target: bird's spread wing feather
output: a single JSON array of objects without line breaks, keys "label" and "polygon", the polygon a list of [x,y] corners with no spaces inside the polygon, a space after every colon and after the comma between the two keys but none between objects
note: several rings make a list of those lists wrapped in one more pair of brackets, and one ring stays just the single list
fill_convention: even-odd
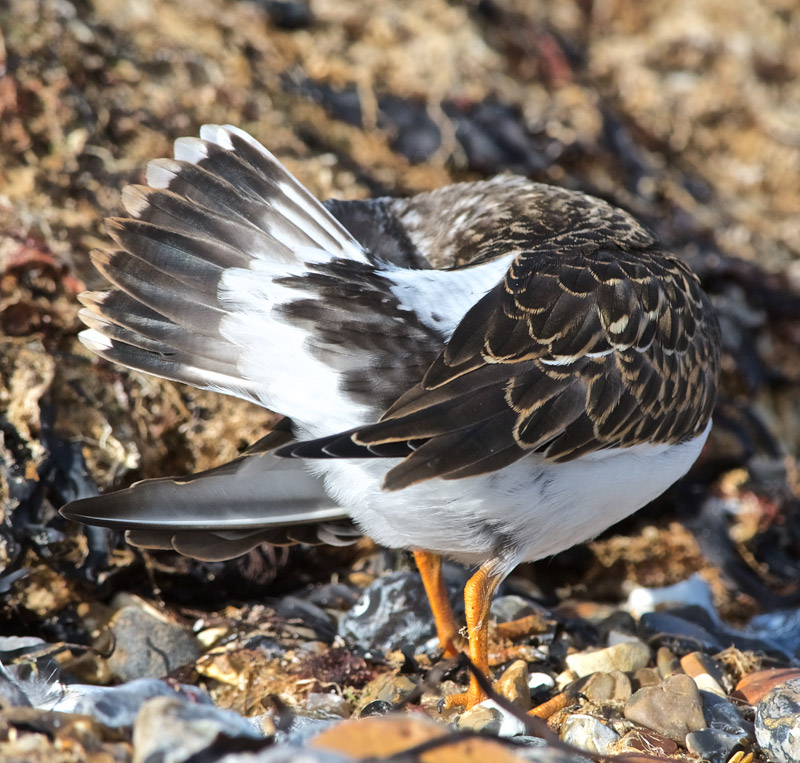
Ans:
[{"label": "bird's spread wing feather", "polygon": [[403,461],[388,472],[384,486],[392,491],[435,477],[455,479],[498,470],[534,450],[550,461],[566,461],[591,452],[646,443],[675,444],[701,434],[709,419],[715,395],[717,367],[717,328],[710,305],[690,269],[678,259],[652,247],[625,249],[607,242],[601,247],[549,251],[544,247],[517,255],[503,280],[469,310],[422,379],[388,409],[379,422],[333,436],[286,446],[280,454],[307,457],[366,457],[406,455]]}]

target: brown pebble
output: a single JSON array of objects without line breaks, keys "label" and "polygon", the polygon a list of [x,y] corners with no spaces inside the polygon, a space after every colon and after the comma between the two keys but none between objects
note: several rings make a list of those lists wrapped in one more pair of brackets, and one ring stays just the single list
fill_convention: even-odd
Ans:
[{"label": "brown pebble", "polygon": [[800,677],[800,669],[794,668],[771,668],[752,673],[744,677],[739,681],[731,695],[734,698],[743,700],[752,705],[758,704],[764,696],[776,686],[794,678]]},{"label": "brown pebble", "polygon": [[540,613],[534,613],[518,619],[507,622],[497,623],[495,633],[496,638],[501,639],[506,638],[513,641],[532,635],[545,633],[552,627],[552,620],[550,620]]},{"label": "brown pebble", "polygon": [[619,743],[622,750],[633,750],[668,755],[673,755],[678,751],[679,746],[674,740],[653,731],[641,730],[635,730],[626,734]]},{"label": "brown pebble", "polygon": [[710,676],[720,687],[724,687],[726,683],[729,683],[727,675],[718,663],[711,657],[701,652],[696,651],[686,655],[681,658],[681,666],[685,673],[695,678],[704,674]]},{"label": "brown pebble", "polygon": [[674,653],[667,647],[663,646],[658,649],[656,661],[659,673],[662,678],[667,678],[672,675],[682,672],[680,662]]},{"label": "brown pebble", "polygon": [[687,675],[679,674],[666,679],[658,685],[643,688],[633,694],[626,704],[624,710],[624,717],[672,739],[680,744],[684,744],[687,732],[703,730],[707,725],[702,708],[702,703],[699,691],[693,679]]},{"label": "brown pebble", "polygon": [[522,660],[517,660],[508,667],[494,684],[495,691],[525,711],[531,710],[532,705],[529,683],[529,674],[527,663]]},{"label": "brown pebble", "polygon": [[590,675],[580,690],[590,701],[599,702],[612,700],[625,701],[631,696],[632,690],[631,682],[627,675],[620,671],[598,672]]},{"label": "brown pebble", "polygon": [[[308,745],[313,748],[339,752],[357,759],[370,758],[388,758],[402,753],[418,745],[447,735],[447,727],[423,717],[391,716],[375,717],[354,721],[340,722],[318,734]],[[499,763],[513,763],[520,760],[505,746],[490,739],[468,738],[434,748],[415,757],[421,763],[480,763],[490,760]]]},{"label": "brown pebble", "polygon": [[646,687],[659,685],[662,681],[662,678],[659,672],[656,668],[645,667],[638,670],[634,673],[632,683],[636,690]]}]

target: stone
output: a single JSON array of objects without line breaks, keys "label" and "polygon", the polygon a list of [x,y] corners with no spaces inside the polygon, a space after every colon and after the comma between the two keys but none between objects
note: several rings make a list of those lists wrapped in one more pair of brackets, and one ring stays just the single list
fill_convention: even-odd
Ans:
[{"label": "stone", "polygon": [[[348,756],[347,760],[380,759],[400,759],[404,751],[447,735],[448,731],[445,725],[421,716],[391,715],[383,717],[377,717],[340,722],[316,736],[310,743],[311,748],[337,752]],[[498,763],[519,763],[519,758],[514,755],[513,751],[495,740],[469,738],[461,740],[453,740],[445,745],[417,755],[413,758],[421,763],[436,763],[440,761],[490,761]]]},{"label": "stone", "polygon": [[655,686],[661,683],[662,678],[657,668],[645,667],[639,669],[634,673],[632,683],[637,690],[647,686]]},{"label": "stone", "polygon": [[460,730],[468,730],[480,733],[484,733],[507,738],[523,734],[527,731],[525,725],[520,719],[504,710],[497,705],[491,700],[487,700],[464,712],[458,717],[457,726]]},{"label": "stone", "polygon": [[684,672],[694,678],[699,688],[717,694],[722,697],[726,697],[728,693],[725,688],[732,688],[730,680],[725,672],[713,658],[701,652],[696,651],[688,654],[681,658],[681,666]]},{"label": "stone", "polygon": [[418,649],[436,636],[433,618],[420,577],[417,573],[399,571],[379,578],[366,588],[357,603],[343,615],[339,623],[339,635],[348,643],[356,646],[368,654],[383,655],[409,644]]},{"label": "stone", "polygon": [[630,761],[630,751],[636,751],[648,754],[673,755],[678,751],[678,744],[673,740],[663,735],[653,731],[642,729],[635,729],[625,734],[619,742],[619,752],[626,751],[626,761]]},{"label": "stone", "polygon": [[800,759],[800,678],[794,678],[773,688],[759,703],[756,709],[755,724],[755,733],[758,743],[773,763],[797,763]]},{"label": "stone", "polygon": [[742,678],[737,684],[731,696],[736,699],[740,699],[752,705],[757,705],[767,693],[777,686],[795,678],[800,678],[800,668],[771,668],[754,672]]},{"label": "stone", "polygon": [[709,727],[728,733],[747,737],[753,740],[754,730],[753,723],[744,719],[739,709],[730,701],[713,693],[706,692],[701,690],[701,696],[704,716]]},{"label": "stone", "polygon": [[593,702],[618,701],[625,702],[631,696],[632,690],[631,682],[628,676],[619,670],[608,672],[598,672],[589,676],[585,684],[580,688],[580,692]]},{"label": "stone", "polygon": [[710,728],[689,733],[686,737],[686,745],[687,749],[709,763],[726,763],[737,747],[747,744],[748,740],[746,736],[726,732],[718,729]]},{"label": "stone", "polygon": [[507,699],[525,711],[530,710],[532,706],[531,693],[529,686],[529,675],[526,661],[517,660],[508,667],[494,684],[494,690]]},{"label": "stone", "polygon": [[402,674],[383,673],[368,683],[361,694],[361,706],[362,710],[369,704],[375,702],[384,702],[394,707],[407,698],[419,685],[419,678]]},{"label": "stone", "polygon": [[652,612],[643,614],[639,622],[641,631],[645,635],[669,644],[673,648],[688,651],[694,650],[700,647],[712,652],[721,651],[729,645],[721,640],[709,630],[703,626],[672,613],[664,612]]},{"label": "stone", "polygon": [[220,735],[232,738],[260,739],[259,735],[251,725],[237,713],[210,705],[199,705],[187,702],[177,696],[169,697],[164,696],[152,698],[142,705],[135,722],[133,732],[133,763],[143,763],[156,760],[167,760],[171,763],[181,763],[193,759],[216,742]]},{"label": "stone", "polygon": [[123,682],[141,678],[159,678],[170,674],[180,667],[194,663],[201,654],[200,645],[190,629],[169,620],[155,608],[145,602],[134,597],[126,597],[129,603],[117,610],[109,622],[109,627],[113,634],[114,649],[108,659],[108,665],[114,675]]},{"label": "stone", "polygon": [[567,667],[579,677],[586,676],[596,672],[610,672],[614,670],[619,670],[623,672],[633,672],[645,666],[649,663],[651,655],[649,647],[642,642],[638,641],[628,641],[598,650],[576,653],[567,655],[566,660]]},{"label": "stone", "polygon": [[699,574],[693,574],[690,578],[677,584],[660,588],[652,588],[638,587],[633,589],[628,596],[627,606],[628,610],[634,617],[639,618],[646,613],[681,605],[691,605],[700,606],[712,615],[716,616],[716,609],[713,602],[713,594],[709,585]]},{"label": "stone", "polygon": [[308,695],[306,702],[306,710],[311,714],[324,718],[349,718],[352,713],[352,705],[344,698],[335,693],[319,692],[313,692]]},{"label": "stone", "polygon": [[87,715],[110,728],[121,729],[132,727],[143,704],[156,697],[178,698],[199,705],[214,706],[210,696],[200,688],[185,684],[170,683],[156,679],[138,679],[115,687],[100,687],[91,685],[73,684],[66,685],[52,708],[61,712],[70,712]]},{"label": "stone", "polygon": [[664,680],[659,686],[645,687],[634,693],[625,706],[624,713],[625,718],[667,736],[680,744],[684,744],[687,732],[703,730],[707,725],[703,712],[701,695],[693,679],[685,675],[676,675]]},{"label": "stone", "polygon": [[566,718],[561,728],[561,740],[587,752],[603,755],[611,755],[620,738],[618,734],[596,717],[584,714],[575,714]]},{"label": "stone", "polygon": [[676,656],[668,647],[663,646],[658,648],[656,659],[657,668],[662,679],[678,673],[682,672],[679,659]]}]

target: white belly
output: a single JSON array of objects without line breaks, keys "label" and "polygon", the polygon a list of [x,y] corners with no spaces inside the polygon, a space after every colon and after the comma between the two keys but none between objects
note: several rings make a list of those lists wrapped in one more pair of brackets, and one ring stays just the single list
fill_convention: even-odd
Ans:
[{"label": "white belly", "polygon": [[678,445],[641,445],[630,448],[601,451],[564,464],[546,464],[534,453],[497,473],[453,481],[435,479],[392,494],[379,489],[382,478],[396,460],[315,461],[308,465],[325,478],[326,491],[346,508],[362,530],[379,544],[393,548],[415,548],[436,552],[467,563],[478,563],[499,554],[516,563],[552,555],[591,538],[653,500],[688,471],[702,449],[710,429],[710,423],[704,432],[692,441]]}]

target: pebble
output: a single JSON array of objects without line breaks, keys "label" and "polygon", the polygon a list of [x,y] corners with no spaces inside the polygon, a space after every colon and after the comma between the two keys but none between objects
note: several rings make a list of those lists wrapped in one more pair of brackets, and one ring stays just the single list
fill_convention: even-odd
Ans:
[{"label": "pebble", "polygon": [[627,602],[627,609],[636,619],[640,618],[643,614],[653,612],[659,609],[671,608],[677,606],[693,605],[701,607],[710,613],[717,614],[713,601],[713,594],[709,585],[701,576],[695,573],[687,579],[674,585],[658,588],[637,587],[630,592]]},{"label": "pebble", "polygon": [[316,640],[331,644],[336,636],[337,628],[335,621],[325,610],[308,600],[295,596],[285,596],[280,599],[270,603],[274,613],[272,619],[273,625],[280,624],[281,630],[289,636],[310,641]]},{"label": "pebble", "polygon": [[[643,752],[649,754],[656,754],[669,756],[675,754],[678,750],[678,744],[673,740],[659,733],[642,729],[635,729],[624,735],[620,741],[619,747],[621,751],[634,751]],[[626,756],[626,761],[635,762],[630,760],[629,753]]]},{"label": "pebble", "polygon": [[800,609],[796,608],[769,612],[753,617],[744,630],[747,634],[770,642],[781,648],[789,655],[795,657],[800,657]]},{"label": "pebble", "polygon": [[349,718],[352,713],[352,704],[344,698],[335,693],[321,692],[313,692],[308,695],[306,702],[306,709],[308,712],[323,718]]},{"label": "pebble", "polygon": [[531,710],[532,705],[529,683],[530,678],[527,665],[524,660],[517,660],[510,665],[495,682],[493,687],[495,691],[525,711]]},{"label": "pebble", "polygon": [[368,705],[375,702],[383,702],[395,707],[409,696],[419,686],[419,679],[414,676],[400,674],[384,673],[379,675],[366,685],[361,696],[361,706],[362,710]]},{"label": "pebble", "polygon": [[153,607],[135,597],[125,597],[130,603],[118,609],[109,622],[109,627],[114,636],[114,648],[108,660],[108,666],[116,677],[124,682],[144,677],[157,678],[168,675],[178,668],[195,662],[201,653],[198,641],[190,629],[169,620]]},{"label": "pebble", "polygon": [[704,729],[707,725],[703,712],[701,695],[694,681],[688,676],[679,674],[666,679],[657,686],[643,688],[633,694],[626,704],[624,710],[625,718],[640,724],[683,744],[687,733]]},{"label": "pebble", "polygon": [[566,664],[579,678],[597,672],[610,672],[614,670],[619,670],[623,672],[633,672],[648,665],[650,658],[650,650],[648,646],[639,640],[624,642],[602,649],[571,654],[566,656]]},{"label": "pebble", "polygon": [[698,686],[702,690],[709,691],[722,697],[726,697],[728,693],[727,689],[732,688],[730,680],[719,664],[711,657],[701,652],[696,651],[688,654],[681,658],[680,664],[684,672],[694,678]]},{"label": "pebble", "polygon": [[146,678],[138,679],[116,687],[101,687],[92,685],[74,684],[62,685],[63,689],[54,695],[55,701],[40,706],[55,711],[88,715],[109,728],[122,729],[132,727],[141,707],[147,701],[158,696],[177,697],[198,705],[213,705],[211,698],[200,688],[184,684],[170,684],[162,680]]},{"label": "pebble", "polygon": [[561,728],[561,739],[565,742],[588,752],[603,755],[610,755],[620,738],[618,734],[599,719],[593,716],[584,714],[575,714],[568,717],[564,722]]},{"label": "pebble", "polygon": [[682,671],[679,660],[673,652],[667,647],[663,646],[658,648],[656,660],[657,668],[662,678],[666,678]]},{"label": "pebble", "polygon": [[498,623],[509,622],[533,615],[540,617],[544,621],[553,621],[553,615],[548,609],[527,598],[517,595],[498,596],[491,604],[491,615]]},{"label": "pebble", "polygon": [[0,712],[10,707],[30,707],[31,703],[26,694],[19,685],[10,678],[0,675]]},{"label": "pebble", "polygon": [[627,675],[621,671],[615,670],[610,672],[597,672],[590,675],[587,681],[580,690],[588,699],[595,702],[614,701],[627,701],[632,693],[631,681]]},{"label": "pebble", "polygon": [[525,725],[520,719],[504,710],[491,700],[487,700],[464,712],[458,717],[457,726],[460,730],[468,730],[508,738],[524,734],[527,730]]},{"label": "pebble", "polygon": [[800,668],[771,668],[752,673],[743,677],[738,683],[732,693],[733,698],[741,699],[752,705],[757,705],[767,693],[777,686],[795,678],[800,678]]},{"label": "pebble", "polygon": [[800,759],[800,678],[793,678],[771,690],[759,703],[756,709],[755,724],[755,732],[758,743],[773,763],[797,763]]},{"label": "pebble", "polygon": [[744,719],[739,709],[727,699],[712,693],[701,691],[703,713],[709,727],[715,729],[729,733],[753,739],[754,728],[752,723]]},{"label": "pebble", "polygon": [[687,749],[709,763],[726,763],[736,748],[749,742],[746,736],[735,734],[712,728],[692,732],[686,735],[686,745]]},{"label": "pebble", "polygon": [[211,706],[193,704],[174,696],[170,697],[156,697],[145,702],[138,714],[133,731],[133,763],[145,763],[149,761],[162,760],[171,763],[183,763],[195,757],[215,743],[220,735],[232,738],[258,739],[259,735],[248,722],[237,713]]},{"label": "pebble", "polygon": [[345,613],[339,624],[339,634],[345,641],[358,647],[366,652],[383,656],[384,652],[396,650],[408,644],[420,649],[436,635],[433,619],[420,577],[417,573],[398,571],[379,578],[366,588],[355,606]]},{"label": "pebble", "polygon": [[655,686],[661,683],[662,677],[656,668],[646,667],[635,671],[633,678],[633,683],[637,690],[649,686]]},{"label": "pebble", "polygon": [[[447,735],[447,726],[421,716],[390,715],[383,717],[375,717],[352,721],[343,721],[326,730],[311,740],[310,747],[345,754],[348,760],[375,759],[400,759],[402,752]],[[518,763],[522,760],[515,755],[513,750],[492,739],[467,738],[460,740],[453,739],[446,745],[414,757],[424,763],[436,761],[462,761],[466,763],[481,763],[488,760],[494,763]]]},{"label": "pebble", "polygon": [[653,612],[643,614],[639,622],[641,631],[644,635],[651,636],[682,651],[689,651],[696,650],[701,648],[711,652],[721,651],[727,646],[707,629],[702,626],[671,613],[663,612]]}]

